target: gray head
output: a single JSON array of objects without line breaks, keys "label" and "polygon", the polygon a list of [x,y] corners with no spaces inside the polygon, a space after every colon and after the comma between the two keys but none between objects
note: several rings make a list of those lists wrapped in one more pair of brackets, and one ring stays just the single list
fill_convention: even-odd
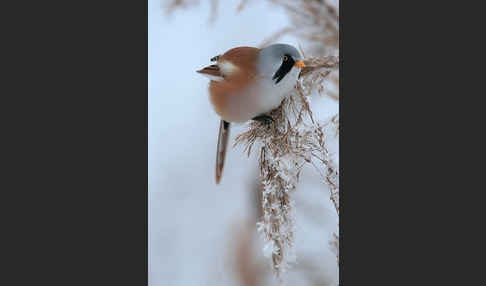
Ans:
[{"label": "gray head", "polygon": [[277,85],[292,69],[299,69],[303,67],[302,57],[298,50],[294,47],[290,45],[284,44],[274,44],[264,48],[260,52],[258,69],[261,74],[267,77],[271,77]]}]

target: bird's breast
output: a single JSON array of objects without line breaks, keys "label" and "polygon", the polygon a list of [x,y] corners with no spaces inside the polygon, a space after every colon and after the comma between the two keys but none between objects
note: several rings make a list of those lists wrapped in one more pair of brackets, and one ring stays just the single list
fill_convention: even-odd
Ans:
[{"label": "bird's breast", "polygon": [[241,123],[268,112],[278,107],[284,98],[289,95],[291,91],[295,86],[297,79],[298,71],[292,70],[277,84],[270,78],[257,76],[246,80],[233,81],[229,82],[223,81],[224,82],[211,81],[209,88],[210,94],[210,99],[217,114],[223,119],[229,122]]},{"label": "bird's breast", "polygon": [[278,107],[281,103],[284,98],[288,97],[294,88],[295,88],[300,70],[293,68],[279,83],[275,83],[275,80],[268,78],[264,78],[259,82],[258,89],[258,94],[261,94],[258,98],[258,110],[259,114],[267,113]]}]

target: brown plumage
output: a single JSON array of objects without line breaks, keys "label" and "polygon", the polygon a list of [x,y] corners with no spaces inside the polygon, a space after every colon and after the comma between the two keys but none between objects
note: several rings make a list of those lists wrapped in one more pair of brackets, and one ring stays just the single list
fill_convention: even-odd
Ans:
[{"label": "brown plumage", "polygon": [[218,63],[221,63],[223,61],[228,61],[240,68],[240,71],[245,71],[246,73],[250,73],[254,74],[256,70],[256,65],[259,49],[254,47],[238,47],[229,50],[218,58]]},{"label": "brown plumage", "polygon": [[[220,76],[225,79],[222,81],[211,80],[209,88],[210,96],[210,100],[217,114],[224,118],[230,117],[230,112],[229,103],[232,102],[233,97],[240,95],[244,88],[250,86],[255,76],[256,66],[256,61],[259,49],[251,47],[240,47],[229,50],[218,58],[219,72]],[[234,70],[229,71],[225,71],[223,66],[229,64],[234,66]],[[207,68],[201,70],[208,74],[215,75],[215,71]]]},{"label": "brown plumage", "polygon": [[[197,72],[205,74],[215,77],[211,81],[209,86],[210,100],[217,114],[224,118],[230,117],[231,111],[229,106],[230,102],[235,102],[234,98],[242,94],[244,88],[250,86],[256,75],[256,65],[259,49],[252,47],[238,47],[230,50],[223,54],[211,58],[211,61],[216,61],[218,65],[210,65]],[[227,146],[229,137],[230,124],[221,119],[219,131],[216,160],[216,183],[219,184],[223,171]]]}]

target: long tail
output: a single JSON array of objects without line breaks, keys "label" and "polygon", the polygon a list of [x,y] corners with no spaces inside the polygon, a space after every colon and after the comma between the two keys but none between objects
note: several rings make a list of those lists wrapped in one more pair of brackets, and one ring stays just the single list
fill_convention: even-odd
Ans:
[{"label": "long tail", "polygon": [[230,123],[223,120],[221,120],[220,123],[217,148],[216,161],[216,184],[220,184],[219,183],[221,179],[224,165],[229,136],[230,130]]}]

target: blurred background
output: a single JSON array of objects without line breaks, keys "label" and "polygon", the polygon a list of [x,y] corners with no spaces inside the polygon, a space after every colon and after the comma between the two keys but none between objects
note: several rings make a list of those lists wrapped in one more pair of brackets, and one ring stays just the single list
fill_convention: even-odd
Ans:
[{"label": "blurred background", "polygon": [[[207,88],[209,81],[195,71],[209,64],[210,58],[238,46],[256,46],[275,41],[301,47],[307,56],[338,55],[337,43],[326,34],[333,27],[311,30],[317,25],[327,25],[325,15],[318,14],[323,23],[310,19],[308,24],[296,24],[294,12],[290,12],[286,2],[325,6],[338,14],[338,1],[229,1],[178,1],[148,0],[148,117],[149,132],[148,165],[149,285],[278,285],[278,281],[272,275],[269,261],[262,256],[262,243],[256,231],[260,206],[258,202],[259,175],[256,151],[248,158],[241,147],[229,148],[221,185],[215,185],[214,170],[219,118],[210,105]],[[284,278],[287,285],[338,285],[338,266],[335,249],[331,245],[334,233],[338,233],[338,215],[329,198],[329,191],[318,171],[311,167],[305,167],[295,194],[297,224],[295,245],[297,260]],[[329,76],[321,94],[313,95],[311,105],[315,118],[324,122],[337,115],[339,106],[338,74]],[[335,162],[339,162],[337,129],[330,138],[330,150]],[[244,125],[237,125],[231,132],[231,139],[246,129]],[[316,42],[316,35],[323,35]]]}]

